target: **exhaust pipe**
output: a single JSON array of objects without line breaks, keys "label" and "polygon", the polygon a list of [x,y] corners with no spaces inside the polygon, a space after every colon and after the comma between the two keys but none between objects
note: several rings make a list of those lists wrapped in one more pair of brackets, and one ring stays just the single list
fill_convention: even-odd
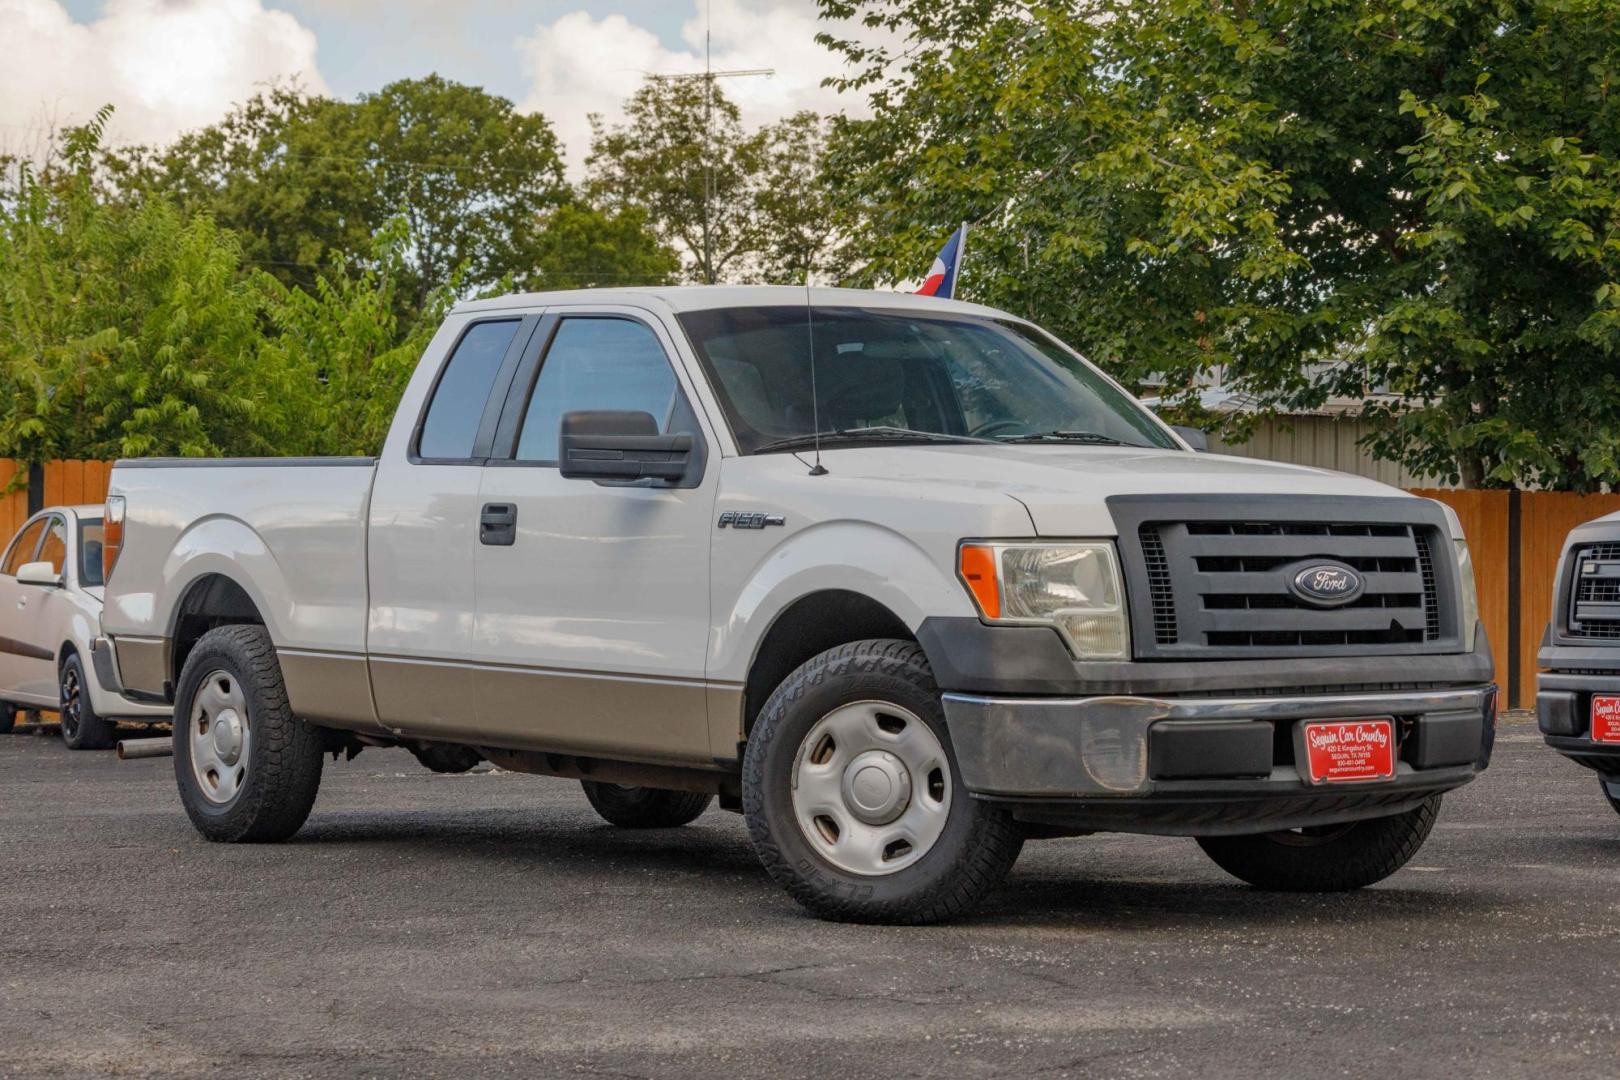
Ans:
[{"label": "exhaust pipe", "polygon": [[173,752],[172,738],[165,737],[118,740],[116,747],[117,756],[121,760],[170,756]]}]

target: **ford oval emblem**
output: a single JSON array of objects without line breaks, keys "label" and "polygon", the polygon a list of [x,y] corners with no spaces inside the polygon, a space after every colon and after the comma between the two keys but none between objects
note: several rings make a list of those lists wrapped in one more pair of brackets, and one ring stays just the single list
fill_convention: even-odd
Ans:
[{"label": "ford oval emblem", "polygon": [[1361,595],[1365,585],[1364,579],[1355,570],[1341,564],[1326,563],[1308,566],[1296,573],[1291,582],[1291,589],[1298,598],[1313,606],[1326,608],[1342,606],[1351,602]]}]

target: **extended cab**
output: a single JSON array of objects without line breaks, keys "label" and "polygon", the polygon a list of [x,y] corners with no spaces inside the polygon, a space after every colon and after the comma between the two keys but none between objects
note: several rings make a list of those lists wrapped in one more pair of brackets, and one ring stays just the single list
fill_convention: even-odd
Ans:
[{"label": "extended cab", "polygon": [[1431,828],[1442,796],[1486,767],[1493,734],[1494,687],[1463,535],[1446,507],[1366,480],[1293,466],[1199,453],[1077,354],[1023,319],[976,305],[885,293],[759,287],[598,291],[514,296],[459,305],[425,352],[378,460],[124,461],[113,472],[108,510],[109,583],[97,664],[135,700],[174,704],[176,777],[190,818],[212,840],[280,839],[297,830],[314,802],[324,751],[401,744],[441,769],[479,761],[580,780],[608,821],[649,827],[689,822],[714,798],[744,813],[760,859],[795,898],[820,915],[860,920],[929,921],[962,913],[1003,878],[1026,838],[1117,830],[1194,836],[1222,868],[1265,888],[1346,890],[1399,869]]},{"label": "extended cab", "polygon": [[1538,665],[1546,670],[1539,675],[1537,698],[1538,724],[1548,745],[1598,774],[1601,791],[1611,806],[1620,813],[1620,513],[1579,525],[1567,537],[1560,558],[1554,591],[1553,612],[1538,654]]}]

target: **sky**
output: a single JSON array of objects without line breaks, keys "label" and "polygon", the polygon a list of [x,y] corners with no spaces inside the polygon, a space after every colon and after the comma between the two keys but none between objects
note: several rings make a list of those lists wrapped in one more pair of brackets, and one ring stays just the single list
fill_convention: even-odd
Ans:
[{"label": "sky", "polygon": [[297,81],[310,90],[350,98],[396,79],[436,73],[507,96],[523,111],[545,113],[563,141],[572,174],[578,177],[586,150],[592,111],[612,120],[646,73],[701,72],[706,6],[710,10],[715,70],[773,68],[774,76],[731,79],[722,84],[751,124],[765,122],[802,108],[860,113],[860,101],[818,85],[838,69],[836,59],[812,39],[819,28],[814,0],[346,0],[0,0],[0,150],[33,153],[46,127],[85,120],[104,102],[115,106],[109,141],[160,143],[221,118],[234,103],[275,82]]}]

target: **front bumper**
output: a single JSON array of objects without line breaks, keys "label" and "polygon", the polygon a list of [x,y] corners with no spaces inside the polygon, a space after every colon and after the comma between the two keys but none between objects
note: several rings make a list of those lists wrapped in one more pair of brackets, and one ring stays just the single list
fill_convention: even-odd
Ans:
[{"label": "front bumper", "polygon": [[[1012,803],[1018,817],[1071,828],[1192,835],[1258,832],[1334,823],[1401,812],[1432,794],[1461,786],[1488,765],[1494,737],[1495,686],[1480,685],[1461,688],[1288,696],[1019,698],[946,693],[945,711],[964,784],[975,796]],[[1309,784],[1293,763],[1294,729],[1301,720],[1387,717],[1398,720],[1397,776],[1392,780],[1327,786]]]},{"label": "front bumper", "polygon": [[1602,668],[1583,669],[1580,673],[1555,671],[1542,673],[1538,678],[1537,707],[1538,725],[1548,745],[1578,763],[1609,776],[1620,777],[1620,744],[1594,742],[1590,736],[1591,701],[1593,694],[1620,694],[1620,650],[1610,648],[1606,659],[1613,667],[1612,671]]}]

